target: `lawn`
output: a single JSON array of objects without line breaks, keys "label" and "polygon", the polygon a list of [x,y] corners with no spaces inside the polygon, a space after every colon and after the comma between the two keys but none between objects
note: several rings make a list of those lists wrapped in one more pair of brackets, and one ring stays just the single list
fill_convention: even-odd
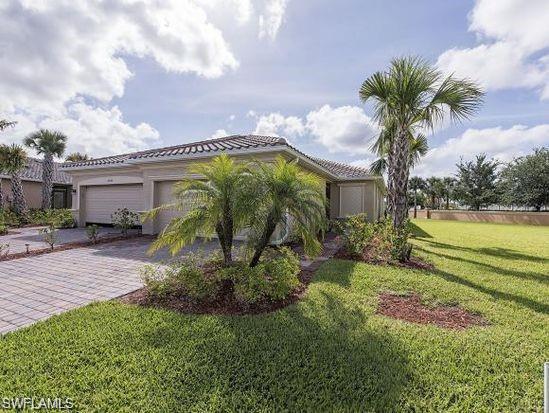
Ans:
[{"label": "lawn", "polygon": [[[302,302],[270,315],[237,317],[184,315],[114,303],[95,304],[63,315],[0,339],[0,396],[72,397],[80,411],[222,411],[239,410],[262,411],[314,411],[333,410],[356,411],[542,411],[543,362],[549,359],[549,229],[541,227],[433,221],[416,221],[418,237],[414,241],[421,256],[435,264],[437,270],[430,272],[368,265],[334,259],[322,265]],[[446,330],[434,326],[410,324],[375,314],[378,292],[391,290],[399,292],[416,291],[423,295],[427,303],[458,303],[465,308],[482,314],[491,324],[487,327],[475,327],[464,331]]]}]

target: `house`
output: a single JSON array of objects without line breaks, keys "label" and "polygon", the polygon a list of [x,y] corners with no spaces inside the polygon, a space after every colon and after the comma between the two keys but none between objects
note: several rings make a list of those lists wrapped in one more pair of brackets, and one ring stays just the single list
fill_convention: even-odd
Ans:
[{"label": "house", "polygon": [[[29,208],[33,209],[37,209],[41,208],[42,200],[42,185],[43,161],[38,159],[28,158],[27,166],[21,172],[21,176],[24,195]],[[59,168],[60,164],[56,163],[54,165],[52,204],[53,208],[71,208],[72,202],[72,183],[70,175]],[[12,200],[11,183],[10,175],[0,174],[0,179],[2,179],[2,191],[4,195],[4,203],[9,206]]]},{"label": "house", "polygon": [[[154,149],[79,162],[62,164],[62,169],[71,175],[74,188],[73,195],[74,216],[80,227],[89,224],[111,224],[111,213],[120,208],[126,207],[138,213],[171,202],[173,184],[184,177],[192,177],[187,171],[191,163],[202,162],[222,153],[227,153],[237,159],[271,161],[280,156],[290,159],[297,159],[300,165],[306,170],[316,174],[325,181],[327,198],[329,199],[329,218],[337,218],[364,212],[373,220],[380,218],[384,211],[384,182],[382,177],[370,175],[366,169],[311,157],[301,152],[289,144],[284,138],[253,135],[235,135],[158,149]],[[162,211],[153,222],[143,223],[143,233],[154,234],[160,232],[174,216],[174,212]]]}]

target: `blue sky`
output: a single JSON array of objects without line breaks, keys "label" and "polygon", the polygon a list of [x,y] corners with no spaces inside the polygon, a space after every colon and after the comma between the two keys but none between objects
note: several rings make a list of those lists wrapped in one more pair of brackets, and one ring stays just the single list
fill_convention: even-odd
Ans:
[{"label": "blue sky", "polygon": [[366,166],[373,158],[367,147],[376,130],[369,107],[361,104],[357,96],[361,82],[375,71],[385,69],[393,56],[420,55],[448,73],[475,78],[487,89],[485,103],[476,117],[460,125],[442,124],[429,139],[432,150],[415,172],[422,175],[451,173],[456,161],[483,151],[504,161],[528,152],[534,147],[549,144],[549,34],[549,2],[543,0],[420,1],[237,0],[123,1],[110,3],[54,0],[45,3],[8,0],[0,10],[0,116],[18,121],[17,127],[0,135],[0,141],[16,141],[36,127],[60,129],[70,136],[69,150],[78,150],[98,156],[153,147],[172,145],[228,134],[254,132],[282,135],[301,150],[316,156]]}]

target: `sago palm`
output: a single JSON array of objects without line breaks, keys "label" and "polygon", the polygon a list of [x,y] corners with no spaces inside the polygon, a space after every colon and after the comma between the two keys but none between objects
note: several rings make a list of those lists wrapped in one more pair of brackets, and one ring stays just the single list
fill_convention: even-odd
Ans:
[{"label": "sago palm", "polygon": [[31,134],[24,139],[24,144],[29,147],[35,149],[39,155],[44,154],[42,178],[43,182],[42,187],[42,209],[50,209],[52,202],[53,179],[54,167],[54,156],[61,157],[66,149],[67,136],[57,131],[52,131],[44,129],[40,130]]},{"label": "sago palm", "polygon": [[4,172],[10,176],[13,201],[13,209],[16,214],[24,218],[28,211],[27,204],[24,195],[21,179],[21,171],[27,166],[27,155],[22,146],[14,144],[10,145],[0,145],[0,163]]},{"label": "sago palm", "polygon": [[391,192],[389,199],[394,228],[400,230],[405,223],[407,212],[407,188],[410,166],[410,147],[409,132],[422,128],[432,128],[447,116],[456,121],[469,118],[478,108],[482,101],[483,92],[475,83],[464,79],[457,79],[452,76],[444,77],[441,72],[420,58],[411,57],[393,59],[388,70],[375,73],[362,84],[359,95],[363,102],[374,101],[374,116],[381,126],[388,124],[394,125],[394,134],[390,140],[388,159],[389,183],[388,187]]},{"label": "sago palm", "polygon": [[321,244],[318,239],[318,233],[325,228],[326,218],[326,211],[325,188],[321,180],[314,175],[303,171],[298,165],[296,161],[288,161],[280,157],[273,163],[258,163],[253,173],[254,184],[252,188],[255,192],[255,198],[261,200],[261,204],[254,214],[249,237],[249,243],[254,252],[250,263],[252,267],[258,264],[263,252],[268,245],[278,224],[286,224],[288,220],[292,223],[292,230],[303,242],[305,252],[309,255],[317,255],[321,250]]},{"label": "sago palm", "polygon": [[224,264],[229,265],[232,260],[233,237],[247,225],[247,217],[253,214],[255,209],[252,200],[246,198],[249,175],[247,165],[235,162],[228,155],[224,154],[214,158],[211,162],[193,165],[188,172],[201,178],[184,179],[174,185],[174,202],[154,209],[145,214],[145,220],[152,219],[162,210],[178,210],[181,214],[173,219],[152,244],[150,252],[156,251],[164,247],[169,247],[170,253],[175,254],[185,246],[192,243],[199,236],[210,237],[217,234],[224,257]]}]

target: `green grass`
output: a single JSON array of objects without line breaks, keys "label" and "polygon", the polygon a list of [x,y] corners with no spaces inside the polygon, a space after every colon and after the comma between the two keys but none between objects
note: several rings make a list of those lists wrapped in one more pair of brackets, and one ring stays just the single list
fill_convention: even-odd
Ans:
[{"label": "green grass", "polygon": [[[542,227],[433,221],[416,221],[418,253],[435,264],[438,270],[425,272],[331,260],[320,268],[303,302],[270,315],[247,317],[192,316],[113,303],[96,304],[58,316],[48,321],[0,339],[0,396],[73,397],[80,411],[217,411],[240,410],[263,411],[312,411],[333,410],[356,411],[542,411],[542,365],[549,357],[549,230]],[[457,303],[488,318],[491,325],[459,332],[412,324],[375,315],[378,291],[418,291],[430,302]]]}]

